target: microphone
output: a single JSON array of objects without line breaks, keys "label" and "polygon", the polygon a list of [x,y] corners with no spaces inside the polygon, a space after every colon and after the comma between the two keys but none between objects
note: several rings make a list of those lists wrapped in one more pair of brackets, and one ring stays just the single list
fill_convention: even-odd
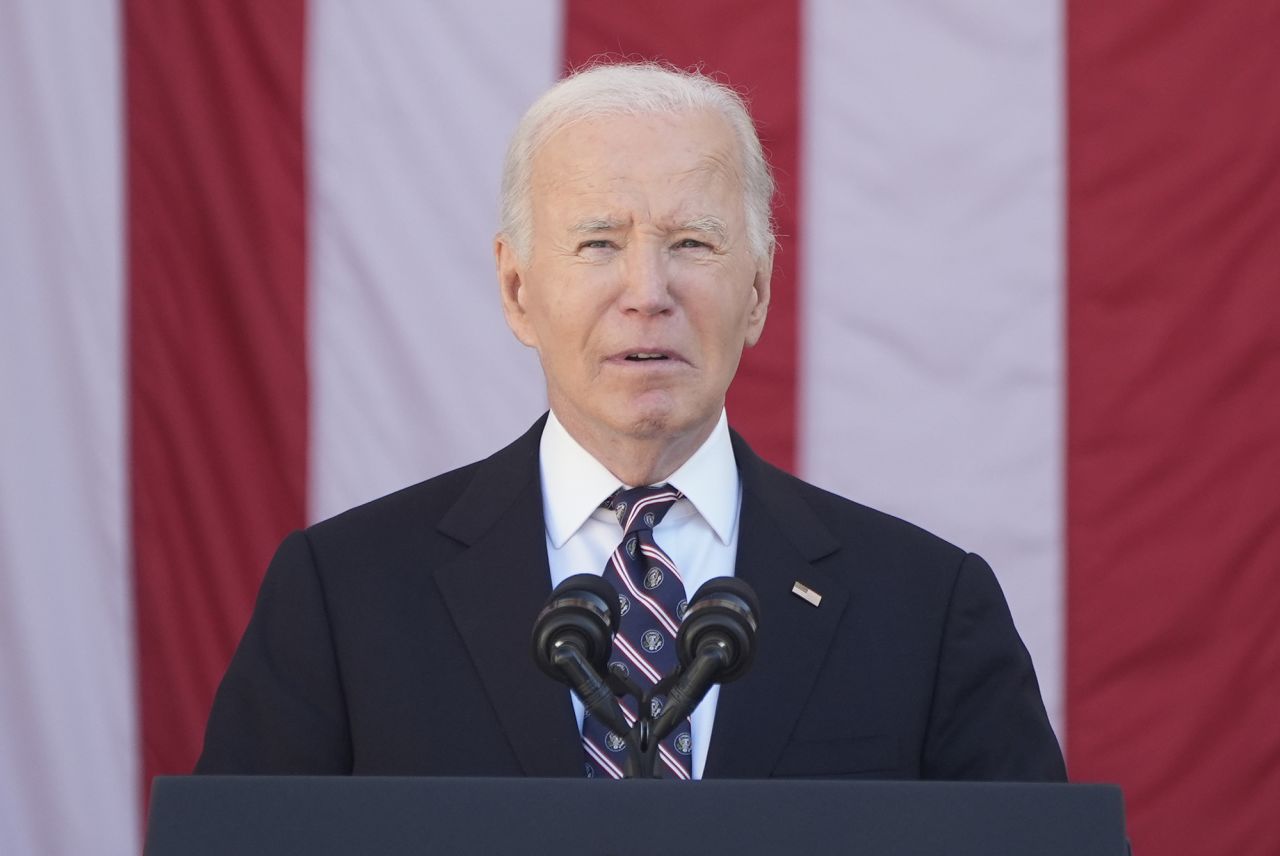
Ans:
[{"label": "microphone", "polygon": [[681,626],[677,641],[678,652],[682,665],[687,669],[701,656],[714,655],[721,664],[715,682],[728,683],[742,676],[752,663],[755,653],[755,638],[758,624],[759,604],[757,596],[749,583],[734,577],[718,577],[707,581],[694,595]]},{"label": "microphone", "polygon": [[595,574],[578,574],[563,581],[551,594],[546,604],[535,620],[532,636],[534,661],[545,673],[571,687],[591,714],[599,717],[617,735],[628,735],[631,729],[622,714],[613,692],[601,676],[607,669],[614,634],[620,625],[621,617],[618,596],[611,584]]},{"label": "microphone", "polygon": [[759,609],[758,598],[749,584],[734,577],[718,577],[710,580],[700,587],[691,600],[677,637],[677,652],[683,667],[679,678],[669,691],[666,705],[653,726],[654,741],[660,740],[672,731],[699,703],[713,684],[730,682],[742,676],[750,666],[754,658]]}]

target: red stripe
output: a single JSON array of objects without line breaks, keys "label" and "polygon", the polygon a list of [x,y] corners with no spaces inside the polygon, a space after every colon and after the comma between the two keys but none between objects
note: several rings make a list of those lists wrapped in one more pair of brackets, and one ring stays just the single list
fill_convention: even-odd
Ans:
[{"label": "red stripe", "polygon": [[188,773],[198,753],[212,694],[244,625],[265,564],[283,534],[304,522],[307,406],[304,330],[305,225],[302,108],[304,1],[297,0],[184,3],[126,0],[128,187],[130,442],[138,652],[145,782],[157,773]]},{"label": "red stripe", "polygon": [[759,345],[745,355],[728,397],[728,411],[734,425],[763,457],[784,468],[793,469],[796,461],[797,299],[796,295],[799,223],[800,21],[799,0],[719,1],[690,3],[679,0],[653,0],[640,4],[568,0],[565,17],[565,61],[573,68],[601,55],[667,60],[680,67],[701,66],[706,72],[722,75],[747,96],[778,182],[779,194],[775,209],[779,238],[772,284],[772,297],[765,333]]},{"label": "red stripe", "polygon": [[633,505],[623,528],[625,532],[630,532],[633,528],[638,515],[642,510],[650,505],[676,501],[682,496],[678,492],[670,491],[641,499]]},{"label": "red stripe", "polygon": [[642,545],[640,549],[641,554],[659,563],[675,577],[683,585],[684,581],[678,570],[671,561],[660,549],[648,547]]},{"label": "red stripe", "polygon": [[1069,181],[1068,740],[1073,778],[1120,782],[1126,789],[1135,852],[1171,855],[1211,853],[1270,855],[1280,851],[1280,399],[1280,16],[1275,3],[1075,0],[1069,18]]},{"label": "red stripe", "polygon": [[611,561],[618,576],[633,598],[645,606],[648,611],[673,635],[678,633],[679,620],[665,613],[660,603],[642,592],[635,584],[627,570],[619,546],[611,556]]},{"label": "red stripe", "polygon": [[616,765],[608,756],[602,748],[597,745],[589,738],[583,737],[584,748],[589,753],[611,778],[618,779],[623,778],[624,774],[621,768]]},{"label": "red stripe", "polygon": [[[658,750],[661,758],[667,768],[679,779],[687,780],[691,780],[691,758],[687,758],[681,759],[672,754],[665,745],[659,744]],[[688,768],[684,765],[689,764]]]},{"label": "red stripe", "polygon": [[658,683],[662,679],[662,674],[628,643],[624,636],[618,634],[614,639],[614,649],[619,651],[637,667],[652,684]]}]

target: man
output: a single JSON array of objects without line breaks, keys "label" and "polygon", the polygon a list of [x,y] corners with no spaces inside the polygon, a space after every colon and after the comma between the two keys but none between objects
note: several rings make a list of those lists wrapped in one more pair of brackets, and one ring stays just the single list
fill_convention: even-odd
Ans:
[{"label": "man", "polygon": [[[735,93],[699,75],[632,64],[592,68],[557,84],[526,113],[508,152],[496,257],[504,314],[517,339],[538,351],[551,412],[513,445],[481,460],[287,537],[266,575],[255,613],[214,702],[199,772],[582,776],[616,772],[607,753],[621,749],[594,734],[575,698],[538,671],[529,655],[531,623],[554,584],[575,573],[605,571],[645,620],[680,611],[657,602],[663,576],[631,580],[626,552],[636,555],[627,504],[665,497],[639,551],[683,584],[671,603],[714,576],[735,575],[754,586],[762,604],[757,659],[744,679],[709,693],[664,759],[668,776],[813,776],[1059,780],[1066,776],[1029,661],[992,572],[982,560],[905,523],[798,481],[763,462],[727,427],[723,401],[741,356],[762,334],[769,304],[773,246],[769,216],[772,182],[749,116]],[[613,658],[659,675],[627,635],[626,618]],[[643,642],[646,652],[663,646],[662,633]]]}]

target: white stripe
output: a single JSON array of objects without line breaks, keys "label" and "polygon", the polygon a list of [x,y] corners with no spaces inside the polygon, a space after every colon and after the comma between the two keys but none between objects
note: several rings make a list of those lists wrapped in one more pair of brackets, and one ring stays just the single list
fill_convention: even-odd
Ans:
[{"label": "white stripe", "polygon": [[670,571],[683,586],[683,579],[678,570],[668,557],[661,550],[641,544],[640,549],[641,554],[657,561]]},{"label": "white stripe", "polygon": [[680,759],[670,753],[666,746],[659,744],[658,748],[660,757],[668,768],[680,779],[689,780],[691,777],[688,771],[685,770]]},{"label": "white stripe", "polygon": [[308,141],[310,189],[310,355],[312,376],[311,517],[318,518],[491,453],[521,434],[545,407],[544,386],[535,356],[516,342],[502,320],[492,254],[501,159],[508,138],[524,108],[556,78],[560,62],[560,14],[557,6],[509,0],[488,3],[482,15],[466,0],[431,3],[403,0],[369,3],[316,0],[309,5]]},{"label": "white stripe", "polygon": [[614,647],[620,651],[655,684],[662,678],[661,673],[655,668],[637,651],[630,644],[622,635],[618,634],[614,638]]},{"label": "white stripe", "polygon": [[589,738],[583,737],[583,743],[584,747],[590,756],[600,764],[611,777],[617,779],[623,778],[624,773],[604,752],[604,750],[599,747]]},{"label": "white stripe", "polygon": [[1036,662],[1050,712],[1061,726],[1062,666],[1062,320],[1061,16],[1058,0],[1000,3],[947,0],[931,4],[815,0],[806,5],[803,260],[801,470],[806,477],[850,497],[905,517],[986,556],[994,565]]},{"label": "white stripe", "polygon": [[661,604],[636,588],[625,566],[620,547],[611,555],[611,560],[618,575],[624,585],[633,597],[645,605],[650,613],[674,636],[678,631],[678,623],[662,609]]},{"label": "white stripe", "polygon": [[669,491],[645,497],[638,501],[632,506],[624,527],[625,532],[630,533],[640,512],[651,505],[677,500],[680,496],[679,492]]},{"label": "white stripe", "polygon": [[624,699],[619,699],[618,704],[624,718],[628,724],[633,726],[637,719],[636,715],[631,709],[629,705],[629,701]]},{"label": "white stripe", "polygon": [[14,854],[135,854],[139,852],[139,751],[136,730],[131,583],[126,558],[124,296],[120,21],[117,2],[21,0],[5,4],[0,30],[0,394],[0,850]]}]

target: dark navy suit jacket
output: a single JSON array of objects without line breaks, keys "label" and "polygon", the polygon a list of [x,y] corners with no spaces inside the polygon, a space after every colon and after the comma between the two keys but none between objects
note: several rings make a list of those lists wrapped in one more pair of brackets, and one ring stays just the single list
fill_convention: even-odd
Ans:
[{"label": "dark navy suit jacket", "polygon": [[[267,571],[250,623],[216,695],[197,772],[526,776],[582,776],[583,754],[568,691],[538,670],[531,656],[530,629],[550,590],[538,463],[542,419],[526,435],[489,458],[372,502],[287,537]],[[1047,719],[1029,656],[1015,629],[996,579],[985,562],[910,524],[818,489],[764,463],[735,433],[733,442],[743,487],[736,574],[754,587],[761,601],[758,654],[749,674],[720,692],[705,777],[821,777],[1064,780],[1063,759]],[[823,596],[817,608],[790,592],[797,580]]]}]

